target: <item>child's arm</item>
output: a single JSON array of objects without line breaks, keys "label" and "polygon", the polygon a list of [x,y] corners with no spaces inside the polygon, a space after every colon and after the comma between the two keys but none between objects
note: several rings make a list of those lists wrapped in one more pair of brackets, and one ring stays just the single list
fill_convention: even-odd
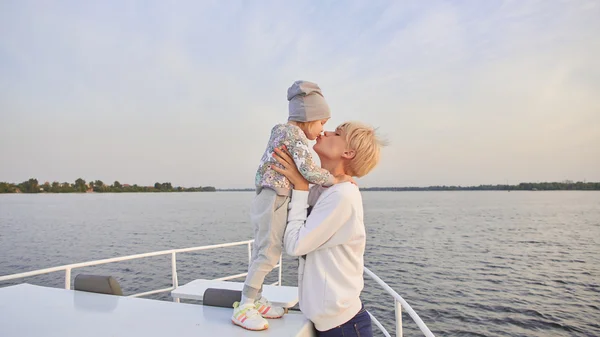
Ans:
[{"label": "child's arm", "polygon": [[296,133],[292,133],[289,138],[289,142],[286,146],[299,171],[305,179],[314,184],[326,186],[330,186],[338,182],[332,174],[327,170],[316,165],[311,155],[306,137],[300,134],[301,130]]}]

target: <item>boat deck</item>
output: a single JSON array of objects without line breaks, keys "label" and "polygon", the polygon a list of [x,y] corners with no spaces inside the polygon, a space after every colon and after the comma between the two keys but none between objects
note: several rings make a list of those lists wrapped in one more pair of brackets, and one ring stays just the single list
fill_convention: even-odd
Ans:
[{"label": "boat deck", "polygon": [[[171,296],[176,299],[203,300],[204,292],[209,288],[224,289],[241,291],[245,283],[241,282],[222,281],[214,280],[197,279],[184,285],[181,285],[171,292]],[[282,286],[264,285],[263,294],[273,305],[288,308],[294,307],[298,302],[298,287]]]},{"label": "boat deck", "polygon": [[246,331],[232,324],[230,318],[232,313],[232,309],[190,304],[92,293],[31,285],[27,283],[0,288],[0,336],[7,337],[51,336],[72,337],[88,336],[93,337],[121,336],[136,337],[192,336],[196,337],[211,336],[283,336],[306,337],[314,335],[312,323],[299,312],[291,312],[280,319],[269,321],[270,326],[268,330],[257,332]]}]

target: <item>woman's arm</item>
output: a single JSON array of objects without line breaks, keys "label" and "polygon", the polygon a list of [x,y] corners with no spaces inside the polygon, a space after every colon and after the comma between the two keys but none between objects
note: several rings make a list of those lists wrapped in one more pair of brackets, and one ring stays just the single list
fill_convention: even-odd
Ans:
[{"label": "woman's arm", "polygon": [[293,190],[292,199],[289,205],[288,221],[284,237],[284,248],[289,255],[295,256],[299,256],[307,254],[320,248],[345,224],[352,215],[351,203],[339,191],[334,191],[326,195],[318,201],[312,210],[310,215],[307,219],[308,197],[309,191],[303,191]]},{"label": "woman's arm", "polygon": [[[296,190],[308,190],[309,182],[299,170],[297,165],[289,151],[285,146],[274,148],[273,156],[283,167],[278,167],[275,165],[271,165],[271,168],[287,177]],[[356,183],[351,176],[343,174],[341,175],[334,176],[334,183],[350,182],[356,185]]]},{"label": "woman's arm", "polygon": [[330,239],[333,235],[352,215],[351,203],[339,191],[334,191],[319,199],[312,210],[309,218],[307,218],[308,198],[308,182],[300,173],[296,167],[295,163],[287,151],[276,148],[274,156],[278,162],[282,164],[283,168],[272,166],[275,170],[286,176],[294,186],[289,207],[287,228],[284,237],[284,246],[287,253],[293,256],[301,256],[318,249]]}]

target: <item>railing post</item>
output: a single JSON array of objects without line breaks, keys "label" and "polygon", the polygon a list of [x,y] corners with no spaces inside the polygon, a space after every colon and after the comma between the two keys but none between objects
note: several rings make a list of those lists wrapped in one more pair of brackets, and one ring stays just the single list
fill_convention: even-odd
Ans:
[{"label": "railing post", "polygon": [[252,258],[252,245],[251,247],[252,243],[250,242],[249,241],[247,245],[248,251],[248,266],[252,265],[251,264]]},{"label": "railing post", "polygon": [[282,258],[283,254],[280,255],[279,263],[278,280],[278,286],[281,286],[282,284]]},{"label": "railing post", "polygon": [[394,300],[395,305],[396,325],[396,337],[401,337],[403,336],[402,325],[402,307],[400,302],[396,300]]},{"label": "railing post", "polygon": [[65,288],[66,290],[70,290],[71,288],[71,268],[66,268],[65,271]]},{"label": "railing post", "polygon": [[[176,254],[174,251],[172,254],[172,284],[174,289],[176,289],[178,286],[177,265],[176,264]],[[174,298],[174,302],[180,303],[179,298]]]}]

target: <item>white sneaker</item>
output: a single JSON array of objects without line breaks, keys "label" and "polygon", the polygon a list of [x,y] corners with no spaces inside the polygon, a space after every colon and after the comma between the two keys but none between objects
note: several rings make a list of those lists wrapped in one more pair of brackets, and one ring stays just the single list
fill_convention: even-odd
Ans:
[{"label": "white sneaker", "polygon": [[233,324],[237,325],[245,329],[255,331],[259,331],[263,330],[268,329],[269,326],[267,320],[263,318],[259,312],[255,308],[252,304],[246,304],[241,307],[239,302],[235,302],[233,314],[231,319]]},{"label": "white sneaker", "polygon": [[264,318],[270,319],[274,319],[281,318],[286,312],[287,314],[287,309],[281,307],[273,306],[264,296],[254,302],[255,308]]}]

